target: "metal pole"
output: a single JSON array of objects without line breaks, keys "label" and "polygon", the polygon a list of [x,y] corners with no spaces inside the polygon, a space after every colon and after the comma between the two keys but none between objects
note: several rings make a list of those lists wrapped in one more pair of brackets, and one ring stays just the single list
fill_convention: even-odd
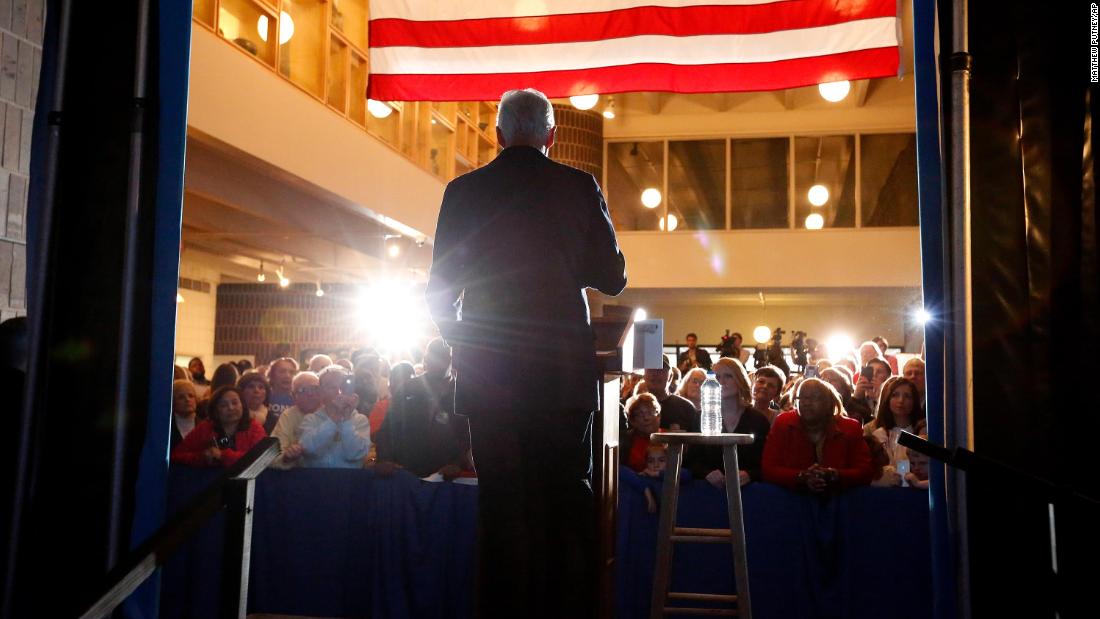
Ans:
[{"label": "metal pole", "polygon": [[[951,89],[951,228],[952,234],[950,248],[951,309],[950,386],[949,443],[973,449],[972,289],[971,246],[969,89],[972,59],[968,52],[967,21],[968,0],[954,0],[952,20]],[[955,529],[958,533],[959,617],[970,618],[970,570],[968,555],[968,523],[965,476],[952,468],[948,473],[949,491],[957,507]]]},{"label": "metal pole", "polygon": [[247,611],[253,514],[255,478],[227,480],[224,485],[225,519],[225,533],[223,551],[219,618],[224,619],[245,619]]},{"label": "metal pole", "polygon": [[108,524],[107,569],[114,567],[122,540],[122,507],[126,438],[128,431],[130,378],[133,341],[133,328],[138,250],[138,235],[142,181],[141,177],[144,154],[144,137],[150,8],[149,0],[139,0],[138,12],[132,116],[124,245],[118,359],[116,368],[115,415],[113,431],[110,509]]},{"label": "metal pole", "polygon": [[43,308],[45,300],[53,214],[55,205],[63,116],[67,61],[72,10],[70,0],[61,0],[58,13],[59,24],[52,96],[47,124],[48,130],[39,219],[37,246],[27,245],[27,251],[33,250],[36,254],[28,311],[29,330],[28,359],[23,406],[20,412],[19,438],[16,468],[16,475],[6,564],[0,617],[11,617],[14,594],[14,579],[22,528],[22,519],[26,506],[26,493],[32,485],[28,479],[30,473],[31,431],[37,399],[35,395],[44,357],[43,333],[46,316]]}]

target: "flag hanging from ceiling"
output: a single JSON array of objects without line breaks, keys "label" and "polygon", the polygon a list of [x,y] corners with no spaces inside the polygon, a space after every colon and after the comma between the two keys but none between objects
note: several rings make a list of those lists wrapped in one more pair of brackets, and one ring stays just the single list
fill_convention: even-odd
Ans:
[{"label": "flag hanging from ceiling", "polygon": [[370,57],[368,97],[379,100],[497,100],[506,89],[534,87],[551,97],[638,91],[693,93],[779,90],[833,81],[883,77],[897,74],[899,66],[897,0],[372,0],[369,36]]}]

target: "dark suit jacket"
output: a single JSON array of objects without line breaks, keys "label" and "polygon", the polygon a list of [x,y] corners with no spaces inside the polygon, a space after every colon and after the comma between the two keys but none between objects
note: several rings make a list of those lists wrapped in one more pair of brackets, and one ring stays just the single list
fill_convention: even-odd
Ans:
[{"label": "dark suit jacket", "polygon": [[552,161],[533,147],[515,146],[504,149],[491,164],[453,180],[446,188],[437,225],[432,264],[426,294],[431,315],[444,339],[453,347],[453,366],[456,376],[455,413],[469,415],[484,410],[560,409],[595,410],[599,404],[594,342],[584,288],[590,287],[615,296],[626,284],[624,257],[619,249],[604,199],[594,176]]}]

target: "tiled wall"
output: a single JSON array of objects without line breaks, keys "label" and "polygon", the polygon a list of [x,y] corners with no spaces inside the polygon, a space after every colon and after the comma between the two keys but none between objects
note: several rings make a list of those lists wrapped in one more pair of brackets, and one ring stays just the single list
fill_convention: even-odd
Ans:
[{"label": "tiled wall", "polygon": [[0,0],[0,321],[26,314],[26,205],[33,119],[41,63],[45,0]]},{"label": "tiled wall", "polygon": [[284,290],[276,284],[223,284],[217,287],[216,333],[214,343],[214,355],[255,356],[257,363],[265,363],[279,356],[288,355],[301,359],[303,355],[324,351],[346,351],[362,346],[363,339],[356,320],[358,304],[357,289],[351,286],[325,285],[326,295],[317,298],[314,284],[293,284]]}]

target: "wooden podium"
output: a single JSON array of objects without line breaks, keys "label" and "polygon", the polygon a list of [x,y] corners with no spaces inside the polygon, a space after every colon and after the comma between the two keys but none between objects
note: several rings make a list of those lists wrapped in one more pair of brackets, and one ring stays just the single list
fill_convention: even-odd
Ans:
[{"label": "wooden podium", "polygon": [[619,405],[621,377],[632,372],[632,335],[634,307],[604,306],[604,316],[592,319],[601,381],[600,408],[594,418],[592,438],[593,460],[593,488],[596,500],[599,542],[597,565],[599,612],[598,617],[605,619],[613,618],[615,605],[615,550],[620,452],[619,433],[622,420]]}]

